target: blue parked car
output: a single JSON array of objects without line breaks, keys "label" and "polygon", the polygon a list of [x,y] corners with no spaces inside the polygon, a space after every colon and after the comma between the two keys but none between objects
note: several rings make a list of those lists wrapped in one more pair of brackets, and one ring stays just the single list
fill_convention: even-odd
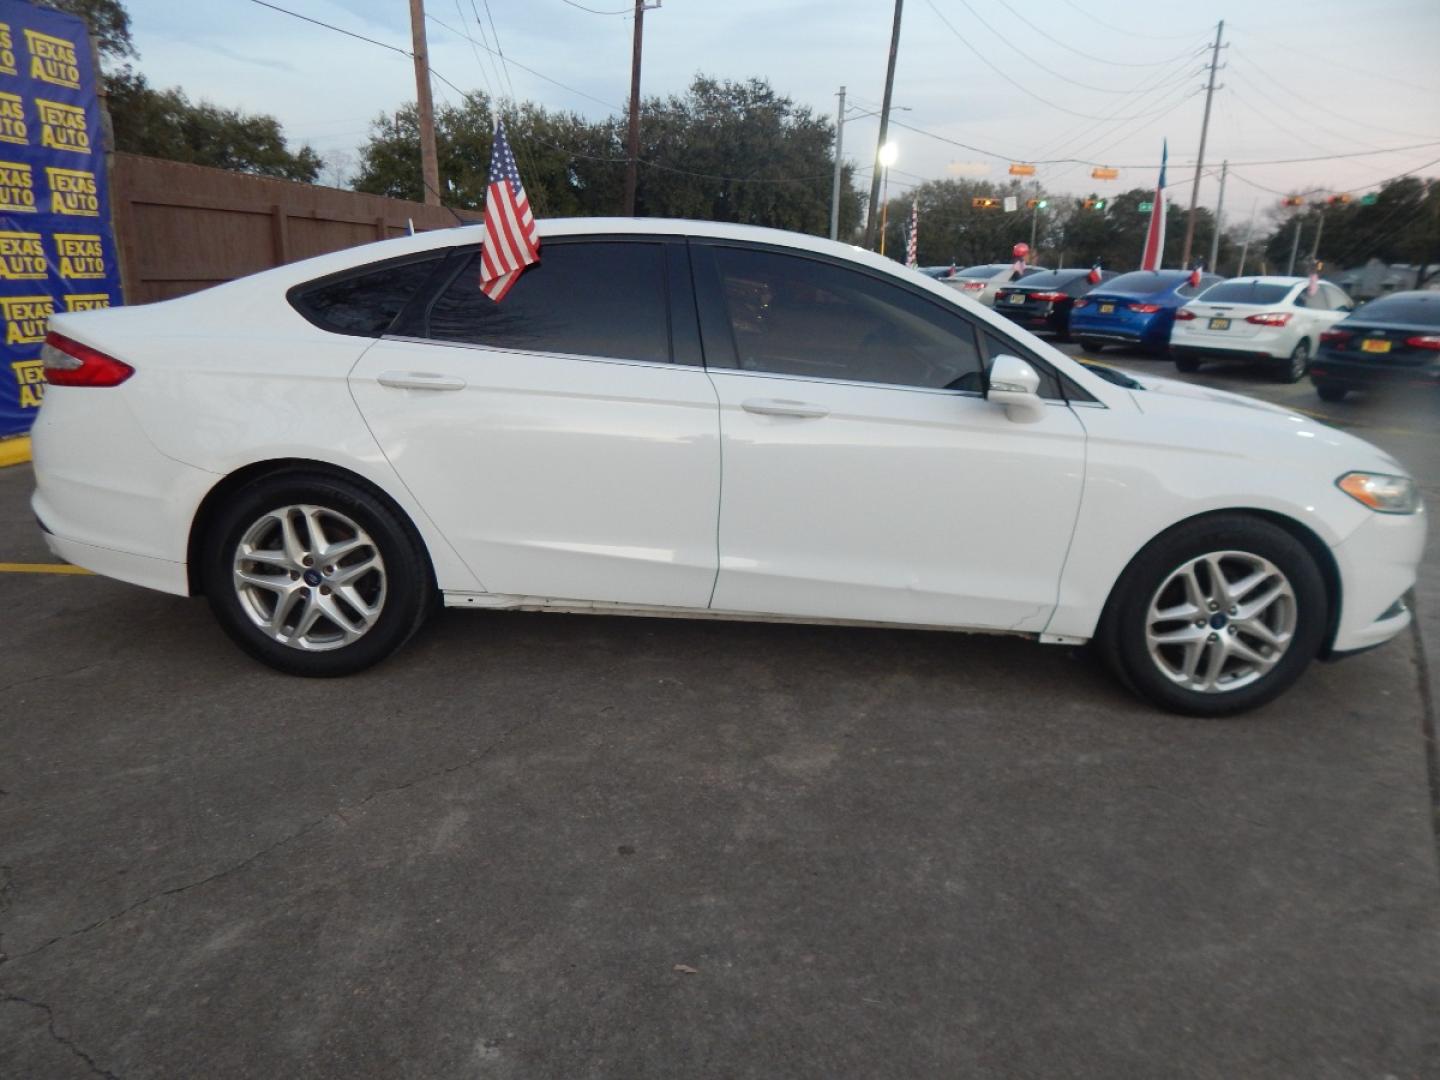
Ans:
[{"label": "blue parked car", "polygon": [[1201,273],[1199,285],[1190,285],[1191,272],[1183,270],[1126,272],[1097,287],[1088,296],[1076,301],[1071,309],[1069,332],[1088,351],[1098,351],[1108,344],[1143,348],[1163,354],[1167,349],[1176,310],[1211,286],[1223,280],[1220,276]]}]

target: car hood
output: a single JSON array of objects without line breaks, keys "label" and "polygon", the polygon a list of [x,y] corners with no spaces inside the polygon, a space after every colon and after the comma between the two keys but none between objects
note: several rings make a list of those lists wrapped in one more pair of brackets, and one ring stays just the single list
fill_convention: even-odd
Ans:
[{"label": "car hood", "polygon": [[1337,470],[1368,469],[1409,476],[1409,472],[1392,457],[1370,443],[1292,409],[1220,389],[1129,371],[1124,372],[1144,388],[1129,392],[1139,411],[1163,424],[1164,435],[1155,441],[1256,457],[1258,463],[1268,459],[1332,457]]}]

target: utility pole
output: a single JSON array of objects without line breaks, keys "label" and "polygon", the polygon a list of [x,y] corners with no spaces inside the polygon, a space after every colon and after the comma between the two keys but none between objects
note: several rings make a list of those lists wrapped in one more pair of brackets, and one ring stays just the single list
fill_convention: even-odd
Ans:
[{"label": "utility pole", "polygon": [[1295,218],[1295,231],[1292,241],[1292,246],[1289,257],[1286,276],[1293,276],[1298,250],[1300,237],[1302,229],[1302,222],[1298,213]]},{"label": "utility pole", "polygon": [[1032,219],[1029,244],[1031,253],[1029,257],[1035,259],[1035,252],[1036,248],[1038,215],[1040,210],[1040,186],[1038,180],[1034,184],[1035,205],[1032,209]]},{"label": "utility pole", "polygon": [[1207,267],[1211,272],[1215,272],[1218,264],[1218,250],[1222,226],[1225,189],[1228,170],[1228,160],[1224,160],[1222,164],[1217,202],[1214,218],[1214,228]]},{"label": "utility pole", "polygon": [[833,241],[838,239],[839,210],[842,175],[843,130],[845,122],[845,109],[846,87],[842,85],[838,93],[839,103],[837,113],[835,149],[835,162],[832,186],[831,212],[829,234],[829,238]]},{"label": "utility pole", "polygon": [[[886,144],[888,133],[888,124],[891,105],[893,85],[901,23],[903,0],[895,0],[893,24],[879,127],[875,165],[878,165],[879,148]],[[873,169],[864,239],[864,247],[871,248],[875,234],[875,217],[880,194],[881,177],[877,170]]]},{"label": "utility pole", "polygon": [[629,108],[627,144],[627,160],[624,187],[622,216],[633,217],[635,213],[639,144],[640,86],[644,13],[647,8],[645,0],[635,0],[631,84]]},{"label": "utility pole", "polygon": [[1192,250],[1199,185],[1203,166],[1213,94],[1216,88],[1215,82],[1224,24],[1223,19],[1218,22],[1216,38],[1212,53],[1199,148],[1192,189],[1181,262],[1182,269],[1188,267]]},{"label": "utility pole", "polygon": [[[1243,276],[1249,248],[1253,232],[1254,219],[1258,203],[1253,203],[1252,209],[1243,244],[1238,267],[1236,271],[1236,277]],[[1212,272],[1215,267],[1211,267]]]},{"label": "utility pole", "polygon": [[427,44],[424,21],[424,0],[410,0],[410,12],[412,24],[412,48],[417,88],[417,104],[421,150],[423,201],[430,205],[440,205],[440,184]]}]

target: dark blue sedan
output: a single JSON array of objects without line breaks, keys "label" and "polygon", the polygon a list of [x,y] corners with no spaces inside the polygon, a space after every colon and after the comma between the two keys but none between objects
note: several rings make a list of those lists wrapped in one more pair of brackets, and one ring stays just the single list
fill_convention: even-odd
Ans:
[{"label": "dark blue sedan", "polygon": [[1216,275],[1201,273],[1198,285],[1190,285],[1191,272],[1182,270],[1133,271],[1116,277],[1093,290],[1087,298],[1075,301],[1070,314],[1070,334],[1088,351],[1098,351],[1108,344],[1142,348],[1163,354],[1167,349],[1176,310],[1211,286],[1224,279]]}]

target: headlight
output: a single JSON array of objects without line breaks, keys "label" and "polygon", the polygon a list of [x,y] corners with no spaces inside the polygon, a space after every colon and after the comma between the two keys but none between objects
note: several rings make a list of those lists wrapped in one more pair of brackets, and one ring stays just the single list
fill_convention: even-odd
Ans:
[{"label": "headlight", "polygon": [[1395,514],[1409,514],[1417,512],[1420,506],[1418,490],[1414,482],[1408,477],[1360,472],[1350,472],[1337,479],[1336,484],[1346,494],[1377,512]]}]

